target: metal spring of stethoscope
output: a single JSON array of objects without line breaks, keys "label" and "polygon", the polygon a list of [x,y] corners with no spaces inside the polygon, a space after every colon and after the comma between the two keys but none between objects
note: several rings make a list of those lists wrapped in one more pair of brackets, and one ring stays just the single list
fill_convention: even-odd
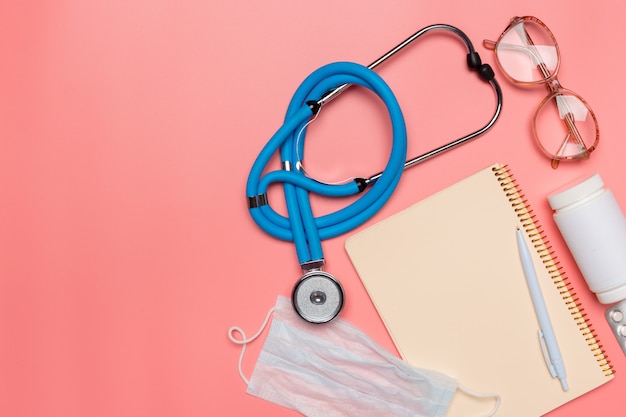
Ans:
[{"label": "metal spring of stethoscope", "polygon": [[[365,222],[382,207],[394,191],[403,170],[465,143],[483,134],[493,126],[500,114],[502,105],[502,93],[490,66],[482,63],[468,37],[456,27],[443,24],[434,24],[421,29],[366,67],[355,63],[341,62],[325,65],[308,76],[296,91],[289,105],[283,126],[275,133],[262,150],[251,168],[246,187],[249,211],[255,222],[267,233],[277,238],[294,242],[301,267],[305,272],[293,289],[292,300],[296,312],[304,319],[312,323],[325,323],[337,316],[344,305],[344,292],[340,283],[330,274],[321,270],[325,262],[320,241],[346,233]],[[406,128],[400,107],[392,91],[382,78],[372,70],[377,67],[421,36],[433,30],[447,30],[457,34],[468,48],[467,63],[470,70],[477,71],[480,78],[490,83],[496,94],[496,108],[492,117],[485,126],[469,134],[416,157],[406,160]],[[365,178],[358,178],[346,184],[327,184],[308,177],[300,167],[304,149],[304,136],[308,125],[321,108],[355,83],[379,95],[387,107],[392,127],[392,147],[388,163],[383,171]],[[366,191],[360,198],[338,211],[314,218],[309,199],[309,193],[341,198]],[[274,183],[283,183],[288,217],[284,217],[272,209],[267,198],[267,188]],[[275,152],[280,152],[282,169],[265,173],[266,167]]]}]

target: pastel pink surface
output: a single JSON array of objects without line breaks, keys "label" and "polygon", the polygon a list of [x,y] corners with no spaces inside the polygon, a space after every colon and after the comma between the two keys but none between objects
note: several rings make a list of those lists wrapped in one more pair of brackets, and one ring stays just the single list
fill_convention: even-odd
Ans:
[{"label": "pastel pink surface", "polygon": [[[599,118],[602,141],[588,162],[565,164],[555,171],[535,146],[530,129],[531,116],[546,90],[515,88],[495,69],[504,93],[504,112],[494,128],[482,138],[407,171],[390,201],[364,228],[496,161],[509,164],[551,241],[618,374],[612,382],[552,412],[550,416],[620,415],[625,359],[603,318],[604,308],[588,290],[554,224],[546,198],[551,191],[577,177],[598,172],[626,208],[623,161],[626,145],[622,139],[623,46],[626,42],[620,10],[613,6],[574,0],[564,7],[535,0],[520,5],[481,0],[469,3],[460,1],[335,2],[324,0],[315,3],[278,0],[255,2],[134,1],[86,2],[64,0],[56,2],[8,2],[0,6],[2,82],[0,160],[0,414],[4,416],[182,416],[299,415],[248,395],[236,371],[239,348],[227,339],[227,329],[236,323],[252,335],[279,294],[288,295],[300,272],[292,243],[277,241],[260,231],[247,214],[244,188],[248,171],[258,152],[282,122],[287,103],[300,82],[317,67],[336,60],[369,63],[420,28],[433,23],[455,24],[469,36],[484,61],[495,65],[493,53],[481,47],[483,38],[496,39],[513,15],[534,15],[545,21],[557,37],[562,52],[561,82],[587,99]],[[494,108],[493,92],[466,69],[464,45],[450,34],[430,33],[379,70],[395,92],[406,116],[412,156],[483,126]],[[307,169],[335,179],[378,172],[385,162],[389,128],[382,104],[356,88],[324,110],[307,136]],[[342,281],[348,295],[343,316],[392,351],[393,346],[344,251],[345,235],[323,243],[329,270]],[[262,341],[252,344],[242,366],[249,376]],[[315,199],[316,212],[330,211],[344,203]]]}]

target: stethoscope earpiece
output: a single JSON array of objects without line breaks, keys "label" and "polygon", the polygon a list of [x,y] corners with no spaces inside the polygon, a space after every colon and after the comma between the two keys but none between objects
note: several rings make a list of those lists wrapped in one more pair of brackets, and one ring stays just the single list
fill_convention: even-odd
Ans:
[{"label": "stethoscope earpiece", "polygon": [[328,322],[335,318],[341,311],[344,303],[344,292],[342,287],[339,282],[330,274],[319,270],[311,270],[301,277],[293,289],[292,300],[295,309],[299,316],[311,323],[319,324]]}]

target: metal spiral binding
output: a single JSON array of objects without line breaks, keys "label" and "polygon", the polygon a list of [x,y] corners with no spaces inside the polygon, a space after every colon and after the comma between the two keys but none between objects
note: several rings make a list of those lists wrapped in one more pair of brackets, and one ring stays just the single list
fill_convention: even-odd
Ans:
[{"label": "metal spiral binding", "polygon": [[521,225],[531,240],[534,249],[539,255],[552,280],[570,312],[603,372],[607,376],[613,375],[615,371],[606,354],[594,330],[592,325],[573,288],[557,259],[549,243],[528,202],[524,197],[507,165],[499,165],[492,169],[508,199],[516,213]]}]

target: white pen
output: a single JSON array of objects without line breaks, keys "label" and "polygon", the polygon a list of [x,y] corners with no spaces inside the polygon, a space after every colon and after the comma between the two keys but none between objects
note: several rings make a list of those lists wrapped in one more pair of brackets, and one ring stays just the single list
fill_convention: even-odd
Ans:
[{"label": "white pen", "polygon": [[547,365],[553,378],[558,377],[564,391],[568,391],[568,385],[566,379],[566,374],[564,365],[561,354],[545,303],[531,257],[530,253],[523,236],[522,232],[518,226],[517,231],[517,240],[521,262],[527,282],[534,307],[540,326],[539,335],[541,348]]}]

